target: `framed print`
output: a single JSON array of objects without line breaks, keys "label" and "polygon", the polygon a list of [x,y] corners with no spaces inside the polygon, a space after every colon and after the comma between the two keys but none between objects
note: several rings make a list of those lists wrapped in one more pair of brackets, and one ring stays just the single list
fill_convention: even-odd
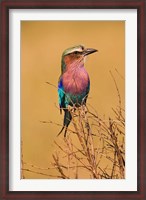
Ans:
[{"label": "framed print", "polygon": [[1,199],[106,199],[139,199],[143,200],[146,198],[145,191],[145,177],[144,168],[145,164],[144,119],[144,78],[145,72],[144,68],[145,60],[145,25],[144,16],[146,9],[144,0],[125,1],[121,0],[115,1],[71,1],[14,1],[1,1],[1,101],[1,152],[0,161],[1,186],[0,193]]}]

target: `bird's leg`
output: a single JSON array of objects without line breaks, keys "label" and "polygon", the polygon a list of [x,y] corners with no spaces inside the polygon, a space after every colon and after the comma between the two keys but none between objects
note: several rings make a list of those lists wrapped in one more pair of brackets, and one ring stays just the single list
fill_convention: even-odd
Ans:
[{"label": "bird's leg", "polygon": [[67,107],[73,118],[74,116],[75,118],[75,112],[76,108],[74,103],[73,106],[68,105],[68,107]]},{"label": "bird's leg", "polygon": [[84,111],[85,115],[87,112],[87,108],[85,104],[83,104],[82,107]]},{"label": "bird's leg", "polygon": [[76,110],[75,105],[74,103],[73,106],[68,105],[67,109],[71,112],[75,112],[75,108]]}]

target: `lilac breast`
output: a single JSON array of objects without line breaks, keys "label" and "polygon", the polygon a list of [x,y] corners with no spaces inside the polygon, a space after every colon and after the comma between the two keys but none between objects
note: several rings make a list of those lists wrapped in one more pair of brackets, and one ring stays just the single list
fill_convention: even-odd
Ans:
[{"label": "lilac breast", "polygon": [[88,74],[85,69],[84,67],[80,68],[77,68],[73,70],[69,70],[64,73],[63,76],[63,82],[64,90],[67,94],[68,93],[75,95],[80,94],[85,91],[86,91],[87,88],[89,83],[89,78]]}]

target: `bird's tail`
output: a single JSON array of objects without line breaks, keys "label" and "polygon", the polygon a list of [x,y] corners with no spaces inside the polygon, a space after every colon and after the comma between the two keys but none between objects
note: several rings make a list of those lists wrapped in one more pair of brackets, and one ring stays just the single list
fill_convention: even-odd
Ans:
[{"label": "bird's tail", "polygon": [[64,115],[64,121],[63,126],[61,130],[58,134],[57,136],[59,136],[62,132],[64,129],[65,127],[64,137],[66,137],[66,135],[67,129],[70,123],[72,118],[71,114],[68,110],[64,110],[65,114]]},{"label": "bird's tail", "polygon": [[69,110],[65,110],[64,121],[64,126],[68,127],[71,121],[72,117],[72,116]]}]

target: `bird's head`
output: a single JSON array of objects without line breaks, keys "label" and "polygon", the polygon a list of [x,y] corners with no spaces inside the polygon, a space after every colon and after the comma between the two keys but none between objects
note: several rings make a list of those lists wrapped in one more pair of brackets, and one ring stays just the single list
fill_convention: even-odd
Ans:
[{"label": "bird's head", "polygon": [[67,49],[63,52],[62,57],[62,61],[61,65],[62,63],[61,69],[63,74],[66,70],[66,69],[72,66],[73,66],[77,67],[75,66],[83,65],[84,63],[84,59],[86,56],[95,52],[97,52],[97,50],[92,48],[86,48],[82,45],[77,45],[79,46],[75,46]]}]

